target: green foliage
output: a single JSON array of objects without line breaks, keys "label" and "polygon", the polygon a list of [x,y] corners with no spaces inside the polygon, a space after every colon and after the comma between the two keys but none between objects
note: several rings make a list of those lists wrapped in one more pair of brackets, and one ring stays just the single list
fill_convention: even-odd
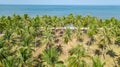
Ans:
[{"label": "green foliage", "polygon": [[57,50],[56,48],[52,47],[49,48],[43,51],[42,55],[42,59],[45,63],[46,62],[45,66],[52,67],[65,67],[62,62],[61,64],[59,60],[59,55],[60,55]]},{"label": "green foliage", "polygon": [[25,63],[32,55],[32,50],[31,49],[27,47],[22,47],[24,48],[20,48],[18,52],[19,52],[19,56],[23,63],[24,62]]},{"label": "green foliage", "polygon": [[88,65],[85,60],[85,58],[88,58],[86,57],[90,58],[90,56],[85,54],[85,48],[83,46],[79,45],[76,46],[76,47],[70,50],[70,54],[72,55],[68,58],[68,67],[88,67]]},{"label": "green foliage", "polygon": [[72,32],[68,27],[65,31],[63,38],[64,39],[64,43],[67,43],[73,39],[71,39],[72,35]]},{"label": "green foliage", "polygon": [[[96,40],[98,44],[102,45],[104,49],[108,46],[110,50],[110,45],[114,45],[115,44],[119,46],[120,44],[120,20],[113,18],[115,17],[108,19],[100,19],[89,15],[85,16],[77,15],[69,14],[71,15],[61,17],[55,16],[50,16],[46,15],[40,16],[38,15],[34,17],[30,17],[27,13],[22,16],[14,14],[15,15],[9,16],[1,16],[0,19],[0,67],[34,67],[38,65],[38,66],[43,67],[47,66],[52,67],[65,67],[64,62],[59,60],[60,55],[63,49],[57,48],[52,47],[58,45],[64,44],[62,43],[53,43],[56,38],[60,38],[60,42],[63,40],[65,45],[66,44],[71,41],[72,41],[72,38],[82,39],[83,38],[84,40],[84,37],[81,37],[87,34],[90,38],[91,37],[97,36]],[[67,62],[68,62],[68,67],[88,67],[89,65],[87,61],[84,59],[88,58],[92,59],[91,58],[90,56],[86,54],[86,51],[84,47],[80,45],[79,45],[74,48],[70,50],[70,55]],[[40,48],[43,46],[48,47],[42,53],[42,58],[37,58],[37,60],[36,62],[34,57],[33,59],[34,51],[32,50],[37,50],[35,49]],[[106,64],[100,61],[100,58],[93,58],[93,67],[102,67]],[[54,32],[55,34],[52,33],[56,27],[57,28],[60,28],[58,27],[62,28],[65,27],[67,28],[65,29],[61,29],[64,30],[62,38],[57,35],[56,33],[60,33],[58,32]],[[71,23],[74,27],[75,25],[75,29],[71,29],[65,25],[70,25]],[[35,44],[42,45],[38,47],[33,47],[37,45]],[[74,33],[77,33],[75,37],[74,38]],[[39,40],[40,44],[38,42]]]},{"label": "green foliage", "polygon": [[19,51],[9,51],[11,50],[6,47],[5,47],[1,49],[0,50],[0,61],[3,66],[4,67],[17,67],[17,66],[21,67],[26,65],[27,67],[29,64],[29,59],[30,59],[32,55],[32,51],[28,48],[20,48]]},{"label": "green foliage", "polygon": [[2,65],[3,63],[4,67],[14,67],[18,65],[18,64],[15,63],[19,61],[16,60],[19,60],[14,57],[16,56],[10,56],[6,58],[7,59],[2,60]]},{"label": "green foliage", "polygon": [[94,58],[93,59],[93,67],[104,67],[105,66],[105,62],[102,63],[98,57]]}]

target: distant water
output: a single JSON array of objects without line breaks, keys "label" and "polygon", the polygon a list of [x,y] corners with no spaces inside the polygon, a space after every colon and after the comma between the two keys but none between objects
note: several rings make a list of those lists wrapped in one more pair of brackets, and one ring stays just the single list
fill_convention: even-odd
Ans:
[{"label": "distant water", "polygon": [[75,6],[71,5],[67,6],[63,5],[0,5],[0,16],[6,15],[5,16],[16,14],[22,15],[24,14],[28,14],[28,15],[33,17],[34,16],[38,15],[42,16],[40,15],[46,15],[44,14],[52,16],[54,15],[61,16],[66,16],[70,14],[71,13],[75,14],[75,15],[79,14],[84,16],[86,15],[90,15],[101,18],[108,18],[115,17],[120,19],[120,6],[80,6],[82,5],[77,6],[79,5]]}]

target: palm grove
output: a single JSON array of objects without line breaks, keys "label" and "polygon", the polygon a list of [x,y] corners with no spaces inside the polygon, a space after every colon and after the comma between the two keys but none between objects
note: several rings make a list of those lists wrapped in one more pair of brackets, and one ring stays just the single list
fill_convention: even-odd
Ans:
[{"label": "palm grove", "polygon": [[[47,15],[31,17],[26,14],[22,15],[24,16],[16,15],[11,16],[1,16],[0,19],[0,67],[109,67],[119,67],[120,65],[120,20],[113,18],[115,17],[108,19],[101,19],[87,15],[88,16],[75,15],[71,14],[67,16],[57,17],[59,16],[49,16]],[[70,25],[72,24],[73,28],[72,30]]]}]

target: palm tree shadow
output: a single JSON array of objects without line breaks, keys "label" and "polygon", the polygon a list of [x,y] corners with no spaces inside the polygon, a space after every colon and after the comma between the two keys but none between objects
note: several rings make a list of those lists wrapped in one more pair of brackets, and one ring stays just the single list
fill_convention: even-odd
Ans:
[{"label": "palm tree shadow", "polygon": [[115,58],[113,57],[117,56],[115,52],[112,50],[108,50],[106,54],[108,54],[110,57]]},{"label": "palm tree shadow", "polygon": [[120,57],[118,57],[117,60],[117,64],[120,65]]},{"label": "palm tree shadow", "polygon": [[96,55],[100,56],[102,53],[99,49],[96,49],[95,51],[95,55]]}]

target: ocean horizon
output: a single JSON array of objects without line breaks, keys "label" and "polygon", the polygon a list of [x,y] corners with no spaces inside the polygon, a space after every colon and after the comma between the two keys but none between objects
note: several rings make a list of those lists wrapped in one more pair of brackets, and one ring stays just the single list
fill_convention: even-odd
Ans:
[{"label": "ocean horizon", "polygon": [[105,18],[109,18],[114,17],[118,19],[120,19],[120,5],[0,5],[0,16],[10,16],[14,14],[20,15],[27,14],[32,17],[36,16],[37,15],[41,15],[39,16],[45,15],[56,16],[54,15],[59,16],[66,16],[72,13],[72,14],[76,15],[80,15],[84,16],[89,15],[100,18],[104,19]]}]

